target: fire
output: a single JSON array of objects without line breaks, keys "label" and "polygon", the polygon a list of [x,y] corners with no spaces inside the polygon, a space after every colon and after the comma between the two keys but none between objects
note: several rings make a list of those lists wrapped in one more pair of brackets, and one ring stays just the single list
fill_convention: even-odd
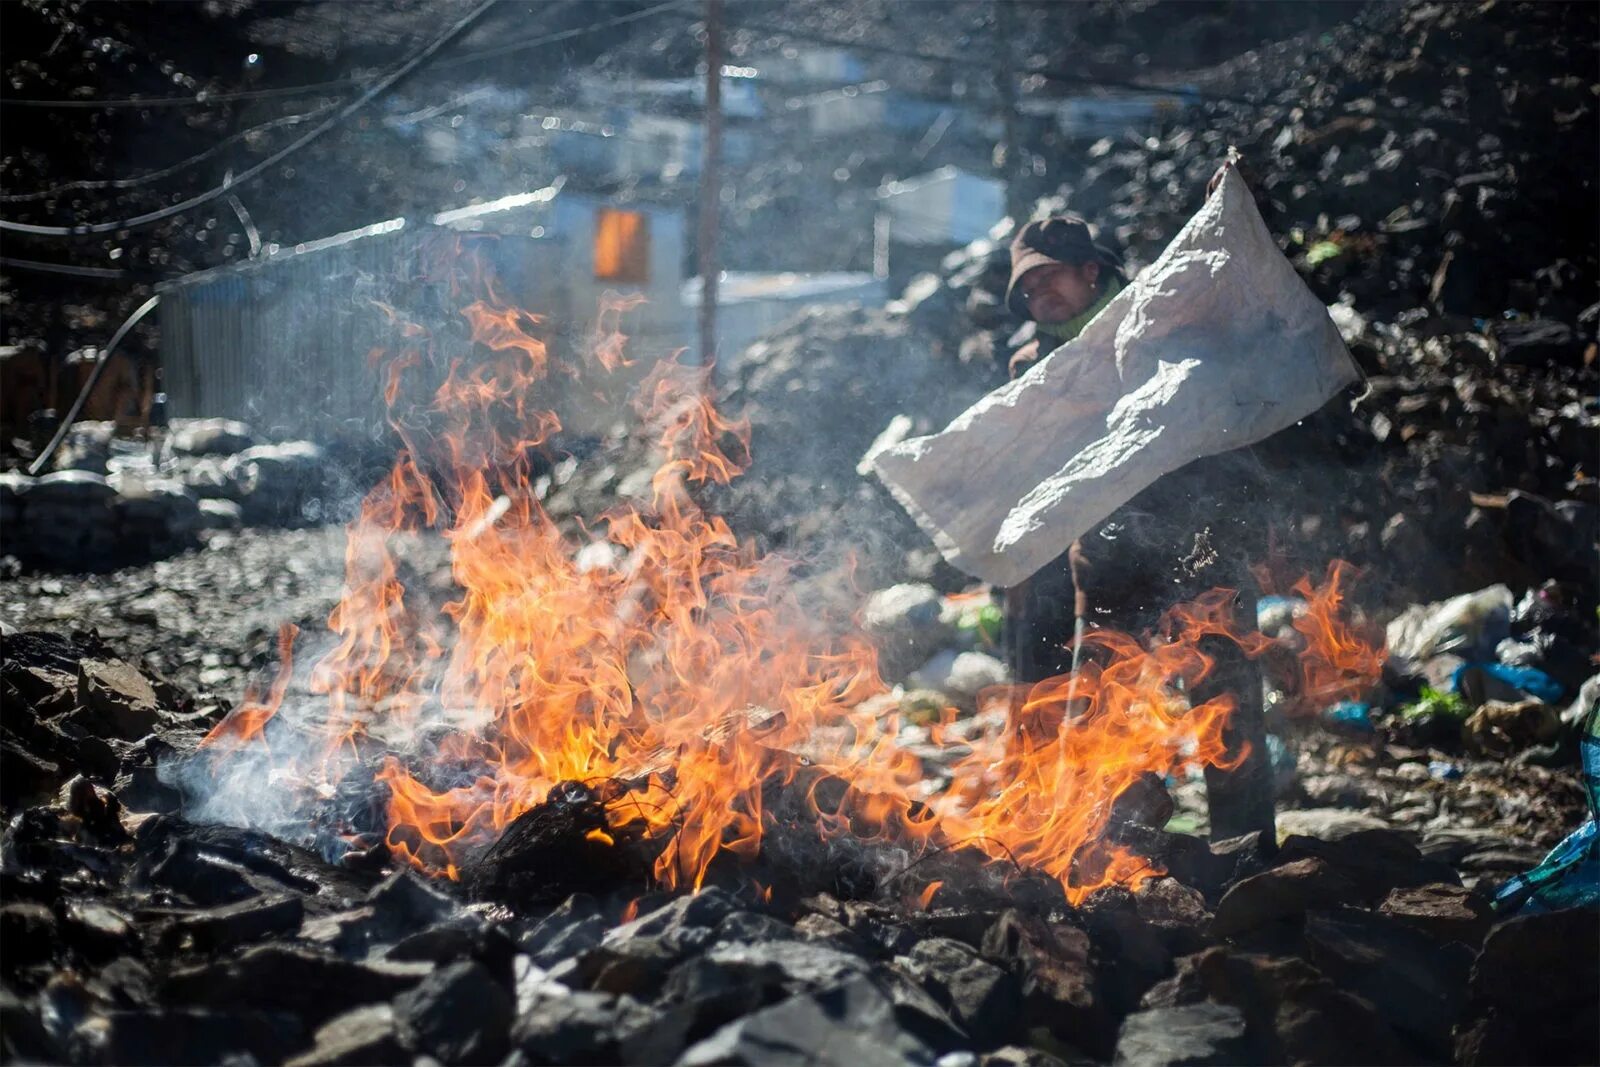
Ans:
[{"label": "fire", "polygon": [[[664,360],[641,381],[635,409],[661,454],[647,505],[616,507],[580,537],[563,533],[541,506],[536,488],[542,453],[561,422],[536,402],[554,363],[540,334],[542,323],[488,290],[462,309],[465,351],[452,351],[452,332],[400,323],[404,344],[383,368],[391,406],[426,368],[446,368],[424,412],[393,416],[404,449],[348,530],[345,594],[327,622],[332,645],[306,676],[314,710],[291,727],[312,732],[309,745],[268,747],[290,681],[292,633],[282,645],[284,668],[266,701],[248,700],[206,739],[220,760],[254,745],[271,761],[273,777],[318,798],[375,781],[385,802],[386,844],[392,854],[431,874],[451,878],[560,782],[626,781],[607,806],[609,828],[588,834],[602,846],[638,834],[661,844],[653,875],[663,887],[700,888],[717,856],[753,860],[770,828],[765,791],[778,784],[802,793],[820,833],[892,840],[915,854],[959,845],[1056,876],[1073,903],[1107,883],[1135,883],[1155,872],[1146,860],[1102,841],[1113,801],[1140,777],[1221,761],[1228,697],[1193,705],[1184,697],[1212,668],[1200,638],[1235,633],[1223,592],[1173,614],[1152,648],[1124,634],[1095,633],[1093,662],[1077,675],[983,697],[1008,709],[1005,728],[973,743],[941,796],[917,800],[923,766],[897,743],[899,716],[872,711],[885,688],[865,639],[827,633],[794,596],[783,558],[759,555],[696,502],[696,486],[732,480],[748,462],[749,426],[716,412],[706,371]],[[394,553],[398,537],[427,530],[447,542],[454,596],[440,608],[407,584]],[[591,366],[570,373],[602,376],[625,365],[618,304],[602,309]],[[1345,649],[1351,635],[1331,624],[1338,588],[1311,596],[1326,637],[1309,637],[1318,648]],[[931,884],[919,899],[928,908],[941,883]],[[1260,636],[1234,638],[1258,650]],[[1317,692],[1337,684],[1318,675]]]}]

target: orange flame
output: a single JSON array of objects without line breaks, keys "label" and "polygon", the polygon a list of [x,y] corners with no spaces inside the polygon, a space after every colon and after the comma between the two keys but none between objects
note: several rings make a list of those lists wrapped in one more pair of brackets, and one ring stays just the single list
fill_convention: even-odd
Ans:
[{"label": "orange flame", "polygon": [[[537,456],[561,423],[534,401],[552,364],[533,317],[505,304],[493,289],[462,310],[474,354],[438,360],[446,336],[403,324],[406,346],[385,368],[385,395],[403,396],[402,379],[429,366],[449,366],[423,417],[392,419],[405,448],[348,531],[345,594],[327,623],[336,643],[310,670],[310,690],[322,700],[312,754],[289,755],[283,778],[325,796],[349,773],[372,775],[387,793],[387,846],[398,858],[449,879],[560,781],[625,780],[632,788],[606,806],[611,828],[589,835],[607,845],[623,830],[662,842],[653,874],[663,887],[700,888],[716,855],[753,859],[769,829],[763,789],[780,782],[803,792],[823,835],[848,834],[926,848],[963,844],[997,861],[1030,865],[1058,878],[1073,903],[1104,884],[1136,883],[1155,872],[1146,860],[1102,841],[1113,801],[1143,775],[1221,761],[1229,697],[1192,704],[1184,697],[1212,668],[1199,639],[1225,634],[1258,652],[1265,638],[1237,636],[1222,591],[1170,616],[1153,648],[1111,631],[1091,635],[1098,659],[1076,675],[982,696],[1010,708],[1004,728],[972,741],[942,795],[925,797],[922,763],[898,744],[899,716],[867,710],[884,691],[873,650],[861,637],[830,637],[794,596],[782,558],[758,555],[695,501],[696,484],[727,484],[748,462],[749,426],[715,411],[707,371],[663,361],[642,380],[636,408],[661,452],[649,506],[613,508],[601,526],[611,563],[600,563],[543,512],[534,489]],[[435,610],[407,585],[392,550],[399,532],[433,529],[448,543],[455,599]],[[290,647],[284,644],[284,669],[265,704],[248,701],[206,739],[254,745],[287,691]],[[1349,635],[1328,622],[1340,604],[1336,571],[1332,593],[1312,591],[1318,648],[1345,648]],[[618,304],[603,309],[595,358],[603,372],[622,366]],[[931,732],[942,744],[948,715]],[[417,744],[424,723],[431,748]]]},{"label": "orange flame", "polygon": [[268,722],[275,716],[282,704],[293,676],[293,643],[300,629],[292,623],[285,623],[280,626],[278,638],[279,666],[265,700],[261,700],[254,688],[247,691],[241,704],[209,731],[199,744],[204,748],[215,747],[222,752],[233,751],[253,742],[265,744],[264,730]]}]

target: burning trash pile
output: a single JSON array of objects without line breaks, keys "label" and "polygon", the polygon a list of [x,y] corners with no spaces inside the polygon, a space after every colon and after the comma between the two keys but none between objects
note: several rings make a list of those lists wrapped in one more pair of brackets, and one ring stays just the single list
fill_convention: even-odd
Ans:
[{"label": "burning trash pile", "polygon": [[[1427,836],[1378,826],[1209,841],[1172,823],[1189,774],[1219,760],[1231,696],[1193,703],[1217,638],[1278,661],[1272,675],[1291,696],[1360,699],[1381,687],[1382,646],[1346,613],[1344,568],[1296,586],[1274,637],[1235,617],[1227,590],[1175,608],[1150,641],[1104,632],[1081,671],[1022,690],[983,670],[955,703],[909,701],[881,681],[874,647],[828,612],[784,557],[759,553],[705,504],[749,462],[750,428],[710,405],[704,370],[660,362],[633,398],[657,461],[641,500],[563,524],[541,505],[556,483],[548,445],[560,419],[534,402],[554,374],[600,393],[630,353],[609,329],[582,366],[550,359],[538,320],[484,287],[456,323],[397,323],[402,339],[380,366],[404,449],[347,529],[344,594],[321,632],[283,628],[278,667],[222,716],[89,635],[4,635],[3,1037],[10,1058],[69,1062],[391,1062],[425,1056],[443,1063],[834,1063],[1279,1062],[1498,1062],[1512,1051],[1543,1061],[1592,1059],[1581,1022],[1598,972],[1572,945],[1596,943],[1592,910],[1498,918]],[[991,632],[981,597],[942,599],[930,590],[874,599],[869,629],[893,649],[897,604],[920,653]]]}]

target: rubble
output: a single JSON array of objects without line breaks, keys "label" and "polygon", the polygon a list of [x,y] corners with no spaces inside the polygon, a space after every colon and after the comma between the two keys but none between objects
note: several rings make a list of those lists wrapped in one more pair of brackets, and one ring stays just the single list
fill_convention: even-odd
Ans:
[{"label": "rubble", "polygon": [[[645,896],[637,872],[607,885],[608,867],[591,871],[589,894],[566,892],[560,867],[518,867],[529,884],[491,907],[472,904],[463,884],[427,880],[400,866],[386,875],[341,867],[260,834],[160,814],[114,764],[65,786],[7,797],[0,867],[8,899],[0,906],[7,1049],[71,1061],[196,1062],[245,1053],[275,1063],[385,1062],[419,1054],[443,1062],[926,1062],[956,1053],[995,1063],[1043,1062],[1041,1047],[1070,1062],[1173,1063],[1186,1062],[1491,1060],[1530,1039],[1554,1062],[1584,1047],[1557,1009],[1533,1008],[1488,977],[1534,966],[1588,942],[1566,914],[1505,919],[1458,881],[1455,865],[1509,843],[1489,829],[1428,837],[1420,850],[1395,830],[1335,830],[1329,838],[1289,835],[1281,845],[1259,834],[1215,845],[1125,818],[1118,833],[1165,860],[1171,873],[1128,890],[1104,889],[1075,910],[1047,897],[925,911],[827,896],[773,901],[743,880],[674,898]],[[50,734],[32,731],[91,707],[139,708],[156,736],[184,731],[186,695],[95,642],[24,635],[4,637],[9,739],[22,753]],[[1154,785],[1129,808],[1162,822]],[[59,770],[79,774],[78,752],[54,740]],[[141,759],[150,737],[112,742],[125,760]],[[51,1023],[62,996],[71,996],[74,1024]]]}]

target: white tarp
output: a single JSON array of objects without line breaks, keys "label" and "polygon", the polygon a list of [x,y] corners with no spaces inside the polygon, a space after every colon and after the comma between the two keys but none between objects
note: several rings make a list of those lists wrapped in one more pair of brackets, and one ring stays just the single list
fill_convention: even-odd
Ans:
[{"label": "white tarp", "polygon": [[1156,262],[1124,290],[1071,342],[1057,349],[1024,375],[982,398],[940,433],[891,445],[872,459],[878,475],[954,566],[998,586],[1017,585],[1155,480],[1195,459],[1257,442],[1314,412],[1360,374],[1325,306],[1311,293],[1275,245],[1242,179],[1232,170]]}]

